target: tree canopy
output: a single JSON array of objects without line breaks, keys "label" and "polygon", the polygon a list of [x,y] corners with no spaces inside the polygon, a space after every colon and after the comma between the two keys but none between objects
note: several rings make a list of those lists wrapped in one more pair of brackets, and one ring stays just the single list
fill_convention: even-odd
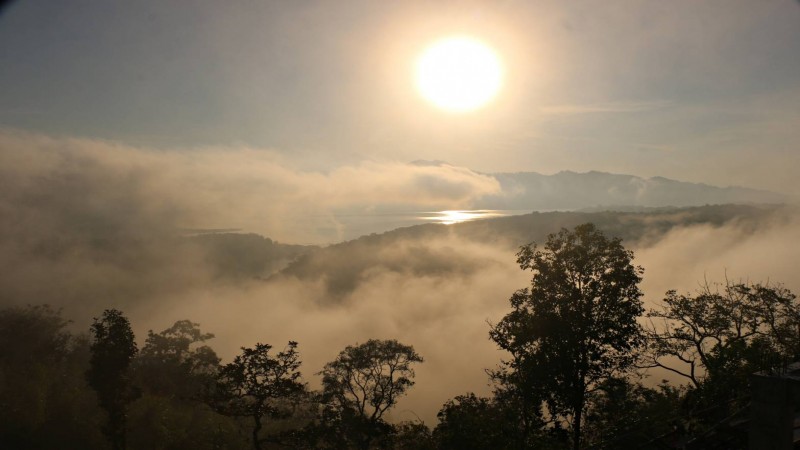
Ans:
[{"label": "tree canopy", "polygon": [[580,448],[582,416],[586,405],[587,395],[606,379],[623,374],[631,369],[642,340],[641,329],[637,321],[643,310],[639,285],[643,269],[632,264],[633,254],[622,246],[620,238],[608,238],[591,224],[583,224],[570,231],[563,228],[558,234],[551,234],[542,248],[535,243],[523,246],[517,254],[517,261],[521,269],[533,271],[531,287],[516,291],[510,299],[512,310],[491,330],[490,335],[500,348],[511,353],[512,359],[505,363],[504,369],[495,373],[497,379],[512,389],[523,391],[522,401],[528,403],[528,416],[536,412],[531,403],[543,400],[551,416],[571,420],[573,448]]},{"label": "tree canopy", "polygon": [[85,336],[74,336],[68,330],[69,321],[63,318],[60,311],[45,305],[0,309],[0,447],[11,449],[64,448],[101,448],[104,437],[100,431],[104,416],[97,403],[97,397],[87,385],[85,374],[89,361],[89,342]]},{"label": "tree canopy", "polygon": [[703,284],[696,294],[680,294],[673,290],[667,292],[662,303],[647,313],[648,321],[646,326],[647,348],[641,365],[647,368],[658,367],[683,377],[691,388],[687,394],[688,415],[696,415],[694,411],[704,411],[699,420],[711,424],[747,407],[749,399],[749,376],[757,371],[775,371],[800,358],[800,306],[795,295],[783,286],[726,282],[718,285]]},{"label": "tree canopy", "polygon": [[213,338],[213,334],[200,332],[199,324],[186,320],[178,320],[170,327],[158,333],[149,332],[136,364],[137,380],[150,392],[165,395],[174,395],[186,398],[198,399],[214,378],[220,361],[215,352],[208,345],[196,345]]},{"label": "tree canopy", "polygon": [[125,433],[127,407],[138,396],[131,384],[130,366],[137,353],[137,346],[128,320],[120,310],[105,310],[100,319],[95,318],[91,330],[94,338],[91,345],[90,367],[86,374],[88,383],[97,393],[99,404],[108,413],[108,421],[104,431],[115,450],[126,448]]},{"label": "tree canopy", "polygon": [[232,362],[222,367],[218,376],[216,396],[214,400],[217,410],[225,415],[245,417],[252,419],[252,441],[254,449],[259,450],[266,438],[260,434],[266,418],[277,419],[287,417],[290,413],[287,403],[305,391],[305,384],[301,382],[300,363],[297,342],[290,341],[285,349],[274,355],[270,355],[271,345],[258,343],[252,348],[242,347],[242,353],[236,356]]},{"label": "tree canopy", "polygon": [[364,449],[369,448],[370,442],[384,427],[383,416],[414,383],[413,379],[415,374],[411,364],[423,362],[423,358],[411,346],[402,344],[395,340],[380,340],[372,339],[364,343],[346,347],[335,360],[327,363],[321,373],[323,377],[323,396],[330,413],[329,417],[335,417],[345,429],[345,434],[360,435],[358,446]]}]

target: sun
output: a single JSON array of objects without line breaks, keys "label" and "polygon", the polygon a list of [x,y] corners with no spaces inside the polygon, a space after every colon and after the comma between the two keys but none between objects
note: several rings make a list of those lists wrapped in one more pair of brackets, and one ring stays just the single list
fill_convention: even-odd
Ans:
[{"label": "sun", "polygon": [[497,54],[491,47],[476,39],[466,36],[455,36],[442,39],[431,44],[419,57],[416,64],[415,77],[416,85],[422,97],[438,107],[451,112],[468,112],[482,107],[494,98],[502,87],[503,77],[503,66]]}]

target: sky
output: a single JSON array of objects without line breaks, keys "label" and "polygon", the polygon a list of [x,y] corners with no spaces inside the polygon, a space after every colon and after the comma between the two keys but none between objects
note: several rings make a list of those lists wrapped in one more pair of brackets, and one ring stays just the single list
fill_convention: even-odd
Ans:
[{"label": "sky", "polygon": [[[416,160],[440,160],[481,172],[595,170],[649,177],[658,176],[723,186],[739,185],[798,195],[800,186],[795,180],[800,156],[800,3],[794,0],[622,1],[306,1],[175,1],[27,0],[9,3],[0,13],[0,130],[37,139],[85,139],[165,153],[225,152],[244,148],[270,155],[286,166],[309,173],[327,174],[343,167],[405,163]],[[418,95],[413,82],[414,61],[434,40],[456,34],[474,36],[496,50],[506,73],[500,95],[484,108],[457,115],[436,109]]]}]

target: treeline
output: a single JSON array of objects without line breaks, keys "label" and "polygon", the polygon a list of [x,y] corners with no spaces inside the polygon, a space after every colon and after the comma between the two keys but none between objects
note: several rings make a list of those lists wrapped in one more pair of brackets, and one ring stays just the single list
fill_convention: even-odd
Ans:
[{"label": "treeline", "polygon": [[430,433],[424,426],[411,424],[391,425],[384,421],[384,415],[414,383],[413,365],[424,361],[411,347],[392,340],[373,340],[347,347],[322,369],[323,389],[318,392],[311,391],[301,377],[298,343],[290,341],[282,350],[262,343],[243,348],[230,364],[224,364],[206,341],[215,336],[201,331],[198,324],[184,319],[159,333],[149,332],[142,349],[137,348],[129,321],[119,310],[107,310],[91,324],[90,336],[67,332],[68,321],[47,305],[0,310],[0,382],[0,442],[4,448],[143,448],[150,449],[257,448],[369,448],[377,442],[385,443],[419,432],[429,439]]},{"label": "treeline", "polygon": [[[692,296],[669,291],[657,308],[645,312],[639,288],[643,270],[633,264],[633,255],[615,238],[608,238],[589,223],[549,236],[544,245],[524,245],[516,256],[521,269],[532,272],[531,285],[512,294],[509,313],[489,330],[490,338],[509,355],[495,368],[488,371],[494,390],[489,398],[466,393],[447,401],[438,412],[438,423],[431,427],[421,421],[390,424],[386,416],[414,383],[414,367],[424,360],[411,346],[392,340],[372,340],[347,347],[321,369],[322,389],[312,391],[302,377],[301,347],[293,340],[279,348],[261,342],[245,348],[225,365],[207,343],[214,335],[201,331],[199,324],[183,319],[161,332],[150,331],[139,349],[127,318],[118,310],[107,310],[94,320],[88,334],[72,334],[60,312],[47,306],[0,309],[0,447],[12,449],[248,449],[511,449],[746,448],[746,431],[740,426],[749,404],[748,378],[753,372],[777,370],[800,357],[800,306],[791,292],[779,285],[732,283],[708,285]],[[642,384],[647,369],[658,367],[668,371],[686,383]]]}]

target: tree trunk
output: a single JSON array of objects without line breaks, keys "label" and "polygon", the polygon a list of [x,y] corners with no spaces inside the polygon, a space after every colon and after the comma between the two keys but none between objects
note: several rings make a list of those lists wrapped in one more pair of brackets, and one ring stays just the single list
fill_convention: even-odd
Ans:
[{"label": "tree trunk", "polygon": [[582,415],[586,394],[586,386],[585,379],[582,375],[577,384],[578,390],[575,407],[574,406],[573,425],[573,450],[580,450],[581,446],[581,435]]},{"label": "tree trunk", "polygon": [[110,441],[113,450],[125,450],[125,415],[124,411],[119,411],[118,409],[108,410],[108,423],[106,427],[106,431]]},{"label": "tree trunk", "polygon": [[574,414],[573,429],[573,450],[580,450],[581,446],[580,442],[581,436],[581,431],[582,409],[582,405],[578,408],[577,408]]},{"label": "tree trunk", "polygon": [[531,435],[533,411],[535,408],[530,400],[531,395],[527,395],[526,397],[519,400],[521,404],[523,429],[522,434],[518,439],[516,443],[518,449],[523,450],[528,447],[529,439]]},{"label": "tree trunk", "polygon": [[359,441],[359,450],[369,450],[372,439],[373,432],[372,431],[371,422],[370,426],[361,437]]},{"label": "tree trunk", "polygon": [[261,421],[259,416],[255,415],[253,416],[254,422],[254,426],[252,434],[253,444],[255,450],[261,450],[261,446],[259,438],[259,433],[262,427]]}]

